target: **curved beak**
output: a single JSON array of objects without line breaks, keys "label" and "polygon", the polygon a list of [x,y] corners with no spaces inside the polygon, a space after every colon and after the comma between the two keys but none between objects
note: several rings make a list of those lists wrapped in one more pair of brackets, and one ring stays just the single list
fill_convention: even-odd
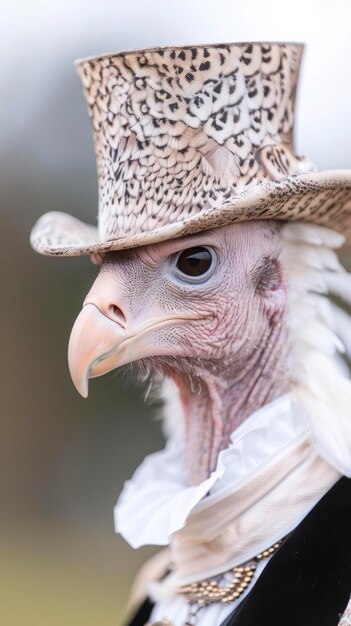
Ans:
[{"label": "curved beak", "polygon": [[68,363],[72,380],[79,393],[84,397],[88,397],[88,382],[90,378],[104,374],[118,366],[123,364],[123,356],[124,350],[120,347],[127,336],[126,332],[121,326],[102,314],[95,304],[86,304],[78,316],[71,331],[68,348]]},{"label": "curved beak", "polygon": [[192,312],[188,314],[168,315],[161,312],[157,304],[149,302],[134,314],[131,310],[129,300],[126,296],[127,289],[124,277],[118,277],[112,272],[104,271],[98,275],[72,328],[68,348],[68,363],[72,380],[78,392],[84,397],[88,396],[89,379],[100,376],[128,363],[148,357],[170,354],[174,356],[181,353],[181,347],[175,343],[165,342],[158,331],[165,326],[183,324],[198,317]]},{"label": "curved beak", "polygon": [[193,316],[171,317],[173,318],[151,317],[134,327],[129,324],[125,326],[109,318],[101,312],[97,305],[92,303],[87,303],[83,307],[75,322],[71,332],[68,348],[68,363],[72,380],[77,390],[85,399],[88,395],[88,387],[89,379],[100,376],[111,371],[116,368],[139,359],[151,356],[177,352],[175,347],[171,350],[169,346],[161,348],[156,342],[152,341],[150,332],[175,323],[183,323]]}]

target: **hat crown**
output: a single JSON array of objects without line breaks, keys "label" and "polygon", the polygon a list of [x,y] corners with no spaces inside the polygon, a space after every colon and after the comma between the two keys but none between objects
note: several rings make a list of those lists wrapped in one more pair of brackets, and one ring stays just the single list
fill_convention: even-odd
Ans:
[{"label": "hat crown", "polygon": [[295,95],[303,46],[299,44],[261,43],[232,44],[162,48],[132,51],[79,61],[78,68],[84,87],[93,129],[99,180],[99,229],[101,241],[105,241],[149,231],[191,217],[267,180],[276,180],[311,168],[310,164],[293,153],[293,130]]}]

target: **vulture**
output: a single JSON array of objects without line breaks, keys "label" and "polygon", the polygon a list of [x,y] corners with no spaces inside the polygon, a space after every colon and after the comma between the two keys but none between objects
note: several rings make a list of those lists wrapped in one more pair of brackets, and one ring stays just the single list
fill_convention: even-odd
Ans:
[{"label": "vulture", "polygon": [[138,378],[163,399],[165,449],[147,456],[122,491],[114,511],[115,527],[134,549],[147,544],[163,547],[140,571],[132,591],[130,626],[346,626],[351,624],[351,382],[348,362],[351,354],[351,320],[346,306],[351,304],[351,276],[339,261],[338,251],[351,237],[351,170],[318,171],[308,158],[296,154],[293,142],[293,124],[298,75],[303,45],[288,43],[233,43],[142,49],[109,54],[78,61],[94,135],[99,182],[98,228],[65,213],[52,212],[40,217],[31,234],[33,249],[50,256],[89,255],[99,271],[73,326],[68,349],[69,370],[77,391],[86,399],[90,380],[130,363]]}]

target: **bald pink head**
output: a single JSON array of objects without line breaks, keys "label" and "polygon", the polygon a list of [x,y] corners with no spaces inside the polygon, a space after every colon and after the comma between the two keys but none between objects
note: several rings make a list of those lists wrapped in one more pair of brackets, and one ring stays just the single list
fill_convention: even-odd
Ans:
[{"label": "bald pink head", "polygon": [[[88,380],[129,362],[138,361],[171,377],[178,383],[185,412],[186,430],[193,443],[190,464],[197,455],[196,470],[190,472],[194,483],[213,468],[219,450],[227,440],[231,429],[251,411],[249,399],[253,395],[261,404],[280,392],[287,382],[279,367],[279,377],[272,362],[281,361],[286,352],[285,314],[286,306],[286,287],[280,247],[279,230],[276,223],[260,221],[236,224],[186,237],[123,252],[110,253],[94,261],[101,262],[101,268],[73,328],[69,345],[69,365],[73,381],[82,395],[87,396]],[[202,393],[194,394],[187,382],[191,378],[197,381]],[[268,374],[274,371],[276,380],[274,384]]]}]

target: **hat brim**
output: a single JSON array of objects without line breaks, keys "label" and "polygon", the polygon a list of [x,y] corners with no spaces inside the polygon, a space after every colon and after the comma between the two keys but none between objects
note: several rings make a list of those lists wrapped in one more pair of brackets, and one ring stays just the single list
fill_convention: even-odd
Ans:
[{"label": "hat brim", "polygon": [[351,170],[335,170],[290,176],[278,181],[264,182],[227,200],[220,205],[203,211],[175,223],[168,224],[151,231],[141,232],[101,242],[97,228],[87,224],[66,213],[60,212],[51,212],[44,214],[38,221],[31,232],[31,245],[39,253],[50,256],[79,256],[138,247],[208,230],[232,223],[245,221],[266,219],[288,221],[306,221],[326,226],[342,233],[347,239],[351,239]]}]

